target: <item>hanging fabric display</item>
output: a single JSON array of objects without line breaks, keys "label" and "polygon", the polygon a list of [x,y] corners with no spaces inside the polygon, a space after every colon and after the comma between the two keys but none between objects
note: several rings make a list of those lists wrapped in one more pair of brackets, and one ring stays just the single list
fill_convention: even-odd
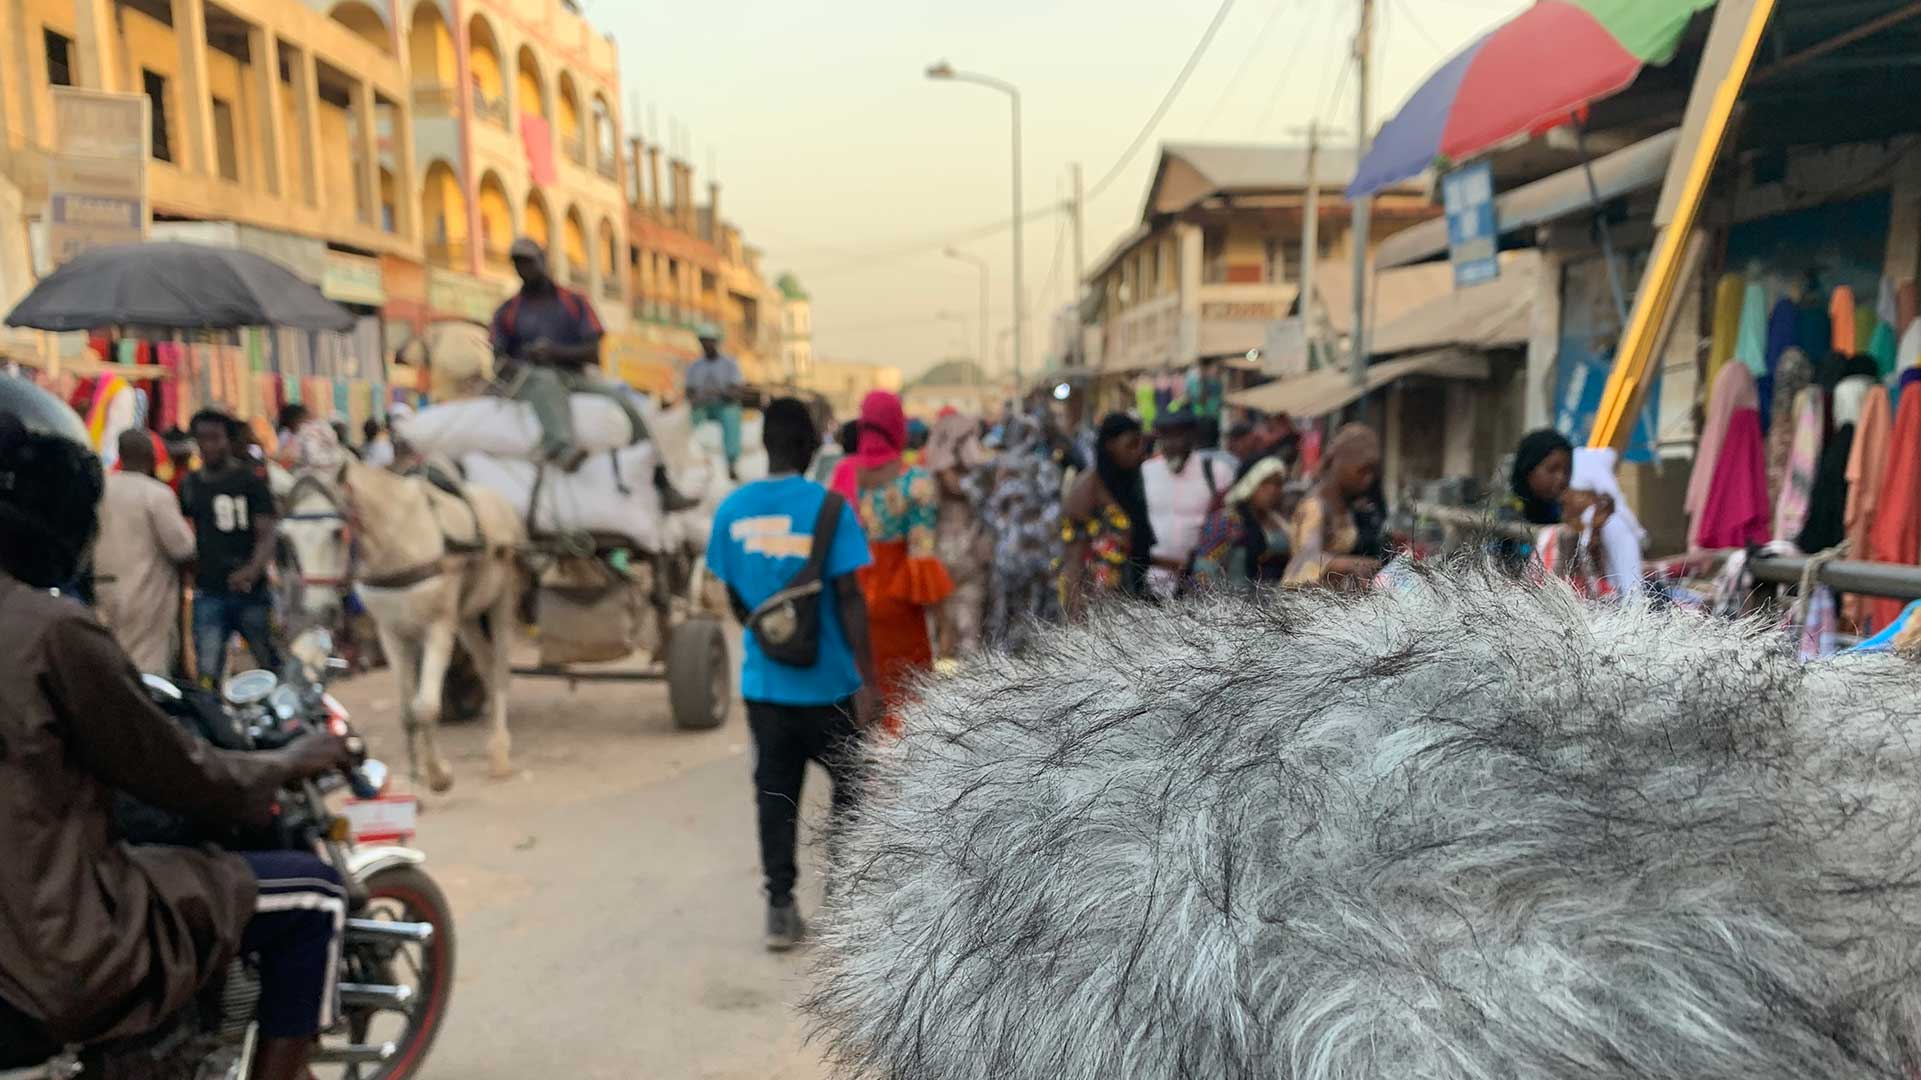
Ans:
[{"label": "hanging fabric display", "polygon": [[1753,376],[1743,364],[1728,364],[1723,366],[1713,385],[1706,416],[1690,479],[1684,508],[1690,519],[1689,548],[1699,547],[1700,528],[1723,446],[1733,415],[1740,410],[1758,410],[1758,399]]},{"label": "hanging fabric display", "polygon": [[1732,413],[1698,525],[1698,544],[1707,549],[1747,547],[1767,542],[1772,522],[1772,510],[1767,497],[1764,455],[1758,408],[1743,408]]},{"label": "hanging fabric display", "polygon": [[1741,319],[1746,296],[1746,281],[1741,275],[1729,273],[1721,278],[1716,289],[1713,330],[1706,373],[1707,385],[1714,386],[1722,368],[1734,355],[1741,328]]},{"label": "hanging fabric display", "polygon": [[1878,320],[1874,308],[1870,305],[1863,304],[1857,306],[1855,324],[1855,351],[1864,355],[1871,355],[1871,347],[1875,329]]},{"label": "hanging fabric display", "polygon": [[1831,347],[1834,352],[1848,357],[1856,353],[1856,307],[1851,287],[1841,286],[1835,289],[1830,297]]},{"label": "hanging fabric display", "polygon": [[1793,421],[1782,426],[1791,433],[1789,455],[1775,508],[1773,537],[1780,540],[1790,540],[1799,535],[1806,523],[1820,462],[1824,437],[1824,394],[1818,387],[1803,387],[1796,397]]},{"label": "hanging fabric display", "polygon": [[1835,357],[1824,373],[1823,383],[1834,383],[1830,409],[1832,433],[1823,448],[1805,525],[1795,540],[1796,545],[1810,555],[1833,549],[1846,538],[1846,511],[1849,493],[1847,474],[1856,435],[1856,427],[1873,379],[1857,375],[1837,378],[1854,364]]},{"label": "hanging fabric display", "polygon": [[1758,380],[1767,374],[1769,318],[1765,288],[1758,282],[1749,282],[1745,287],[1734,358],[1744,364]]},{"label": "hanging fabric display", "polygon": [[[1880,493],[1868,535],[1867,557],[1873,561],[1907,565],[1921,563],[1921,394],[1912,390],[1913,383],[1921,380],[1921,372],[1903,378],[1903,392],[1894,423],[1889,458],[1885,464]],[[1901,601],[1877,598],[1868,604],[1868,622],[1876,628],[1890,624],[1901,611]]]},{"label": "hanging fabric display", "polygon": [[1812,382],[1813,371],[1804,353],[1797,347],[1789,347],[1780,354],[1775,367],[1771,418],[1767,428],[1769,434],[1768,467],[1769,490],[1772,497],[1779,499],[1787,472],[1792,445],[1796,437],[1795,420],[1799,413],[1799,395]]}]

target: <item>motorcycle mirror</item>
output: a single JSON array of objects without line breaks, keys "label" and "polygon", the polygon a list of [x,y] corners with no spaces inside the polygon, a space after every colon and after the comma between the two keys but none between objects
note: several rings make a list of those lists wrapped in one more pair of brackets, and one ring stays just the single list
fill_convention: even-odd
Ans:
[{"label": "motorcycle mirror", "polygon": [[268,698],[279,685],[279,678],[269,671],[257,669],[238,673],[230,677],[222,685],[222,695],[231,704],[238,707],[247,707],[256,705]]},{"label": "motorcycle mirror", "polygon": [[176,702],[183,700],[183,693],[173,682],[160,676],[151,674],[141,674],[141,681],[144,687],[151,693],[167,701]]}]

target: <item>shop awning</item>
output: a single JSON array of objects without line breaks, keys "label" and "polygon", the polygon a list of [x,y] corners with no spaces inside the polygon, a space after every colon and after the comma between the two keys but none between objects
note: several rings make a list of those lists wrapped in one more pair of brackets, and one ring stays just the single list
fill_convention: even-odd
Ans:
[{"label": "shop awning", "polygon": [[1483,381],[1490,374],[1486,357],[1464,350],[1449,348],[1379,363],[1368,368],[1365,382],[1357,385],[1346,368],[1326,369],[1229,395],[1226,401],[1237,407],[1310,419],[1331,413],[1376,390],[1406,377],[1418,375]]},{"label": "shop awning", "polygon": [[1539,286],[1542,258],[1538,251],[1511,252],[1502,257],[1500,278],[1487,283],[1464,288],[1427,303],[1375,331],[1371,351],[1376,357],[1425,352],[1457,347],[1469,350],[1522,346],[1531,336],[1531,308]]},{"label": "shop awning", "polygon": [[[1575,213],[1592,210],[1595,201],[1585,168],[1576,167],[1509,191],[1495,199],[1497,228],[1502,234],[1554,221]],[[1667,174],[1680,134],[1679,129],[1671,129],[1593,161],[1594,185],[1603,203],[1657,186]],[[1446,218],[1436,218],[1398,233],[1380,243],[1376,256],[1376,268],[1382,270],[1419,263],[1447,255],[1448,247]]]}]

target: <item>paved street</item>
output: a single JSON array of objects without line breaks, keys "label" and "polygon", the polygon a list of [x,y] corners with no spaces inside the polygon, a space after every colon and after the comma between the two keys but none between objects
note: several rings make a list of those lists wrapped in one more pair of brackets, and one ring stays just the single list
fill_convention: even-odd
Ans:
[{"label": "paved street", "polygon": [[[485,732],[478,725],[446,729],[442,742],[459,777],[452,793],[425,801],[419,841],[457,912],[459,973],[450,1015],[424,1075],[430,1080],[520,1080],[532,1076],[805,1080],[826,1076],[817,1053],[804,1046],[805,1024],[790,1005],[801,991],[806,956],[774,957],[761,950],[758,876],[748,775],[751,753],[739,711],[720,731],[685,735],[670,726],[664,687],[650,684],[583,686],[575,693],[558,681],[521,681],[513,693],[516,778],[499,783],[486,779]],[[378,754],[404,772],[393,676],[380,671],[337,687]],[[810,819],[819,822],[826,778],[810,775]]]}]

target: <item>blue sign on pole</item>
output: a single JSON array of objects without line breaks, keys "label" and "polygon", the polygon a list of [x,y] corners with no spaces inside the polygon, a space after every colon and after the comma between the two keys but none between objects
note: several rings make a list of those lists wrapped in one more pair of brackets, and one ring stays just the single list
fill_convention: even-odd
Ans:
[{"label": "blue sign on pole", "polygon": [[1499,277],[1499,236],[1497,226],[1491,162],[1482,161],[1448,174],[1442,181],[1451,259],[1457,288],[1489,282]]}]

